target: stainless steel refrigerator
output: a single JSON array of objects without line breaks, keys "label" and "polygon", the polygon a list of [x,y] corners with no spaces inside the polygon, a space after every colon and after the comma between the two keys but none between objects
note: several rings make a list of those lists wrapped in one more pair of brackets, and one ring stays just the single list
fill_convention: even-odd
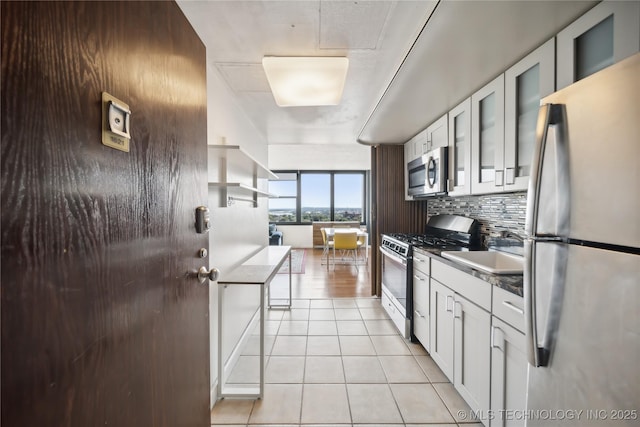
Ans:
[{"label": "stainless steel refrigerator", "polygon": [[640,268],[640,53],[542,99],[537,128],[537,139],[527,203],[524,285],[529,364],[528,369],[527,410],[522,415],[528,426],[575,425],[640,425]]}]

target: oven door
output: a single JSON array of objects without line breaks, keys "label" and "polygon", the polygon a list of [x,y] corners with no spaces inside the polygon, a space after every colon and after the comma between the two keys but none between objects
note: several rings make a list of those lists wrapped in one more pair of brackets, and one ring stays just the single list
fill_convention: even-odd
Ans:
[{"label": "oven door", "polygon": [[410,315],[411,311],[409,299],[411,296],[407,289],[409,285],[407,272],[408,268],[408,262],[406,258],[402,257],[383,247],[380,246],[382,266],[382,306],[387,312],[399,331],[405,338],[409,339],[411,326]]}]

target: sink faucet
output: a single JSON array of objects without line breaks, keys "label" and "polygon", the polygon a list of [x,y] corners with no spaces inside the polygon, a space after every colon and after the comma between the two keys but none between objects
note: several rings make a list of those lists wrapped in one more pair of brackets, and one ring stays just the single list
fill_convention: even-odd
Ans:
[{"label": "sink faucet", "polygon": [[524,242],[524,238],[523,238],[520,236],[519,235],[507,230],[503,230],[499,232],[499,237],[504,238],[513,238],[521,242]]}]

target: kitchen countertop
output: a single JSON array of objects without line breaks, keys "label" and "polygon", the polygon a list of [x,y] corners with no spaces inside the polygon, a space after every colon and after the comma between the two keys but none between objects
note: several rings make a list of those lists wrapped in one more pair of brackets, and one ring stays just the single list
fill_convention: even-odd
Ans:
[{"label": "kitchen countertop", "polygon": [[523,275],[519,274],[499,275],[488,273],[469,267],[448,259],[441,256],[442,249],[432,248],[422,248],[414,247],[413,250],[437,260],[441,262],[489,283],[500,288],[519,296],[523,296]]}]

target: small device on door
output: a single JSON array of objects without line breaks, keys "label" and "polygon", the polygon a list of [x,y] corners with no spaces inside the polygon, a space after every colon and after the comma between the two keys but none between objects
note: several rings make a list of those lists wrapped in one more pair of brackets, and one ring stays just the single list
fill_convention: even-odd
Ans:
[{"label": "small device on door", "polygon": [[209,231],[210,227],[209,209],[204,206],[200,206],[196,208],[195,215],[196,220],[195,223],[196,228],[196,232],[200,234],[206,233]]}]

